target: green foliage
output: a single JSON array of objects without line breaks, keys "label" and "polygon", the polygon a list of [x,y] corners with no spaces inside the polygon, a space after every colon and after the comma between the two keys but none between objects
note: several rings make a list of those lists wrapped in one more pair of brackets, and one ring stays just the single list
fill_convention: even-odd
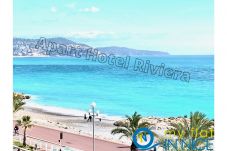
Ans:
[{"label": "green foliage", "polygon": [[24,146],[22,142],[21,144],[19,141],[14,141],[13,143],[14,145],[19,147],[22,148],[32,151],[34,150],[34,147],[33,146],[29,146],[29,145]]},{"label": "green foliage", "polygon": [[138,115],[136,111],[132,116],[130,116],[126,115],[127,121],[128,122],[119,122],[118,126],[116,127],[118,128],[113,129],[111,132],[111,134],[122,134],[120,138],[125,137],[129,138],[131,139],[133,134],[134,134],[135,131],[139,128],[150,128],[151,126],[151,124],[150,123],[141,121],[142,117],[139,113]]},{"label": "green foliage", "polygon": [[[118,122],[117,127],[118,128],[113,129],[111,132],[111,134],[115,135],[116,134],[121,134],[120,138],[125,137],[130,138],[132,141],[132,136],[137,129],[140,128],[149,128],[150,130],[151,125],[150,123],[142,121],[142,116],[136,112],[131,116],[126,115],[127,121],[128,122]],[[131,151],[135,151],[136,149],[135,144],[134,146],[133,140],[131,146]],[[157,136],[155,133],[153,134]]]},{"label": "green foliage", "polygon": [[32,123],[31,118],[30,116],[24,116],[19,120],[17,120],[17,123],[18,125],[23,127],[24,129],[23,136],[24,134],[23,141],[23,145],[26,146],[26,132],[27,128],[31,128],[32,127]]},{"label": "green foliage", "polygon": [[13,143],[14,145],[19,147],[23,147],[23,144],[18,141],[14,141]]},{"label": "green foliage", "polygon": [[32,124],[31,117],[27,115],[23,116],[20,120],[17,120],[17,123],[18,125],[23,127],[24,128],[28,128],[32,127],[32,126],[31,122]]},{"label": "green foliage", "polygon": [[23,107],[25,104],[24,99],[26,99],[26,96],[22,95],[24,94],[13,93],[13,111],[14,113],[18,111],[23,109]]},{"label": "green foliage", "polygon": [[[173,134],[177,136],[178,136],[179,139],[185,139],[189,138],[194,139],[201,138],[199,137],[206,138],[213,137],[214,135],[213,127],[214,125],[214,121],[207,118],[206,115],[200,112],[196,112],[192,113],[191,111],[190,117],[188,122],[186,118],[183,119],[181,123],[171,123],[171,126],[174,128],[170,130],[168,130],[167,134]],[[205,133],[206,135],[203,134]]]}]

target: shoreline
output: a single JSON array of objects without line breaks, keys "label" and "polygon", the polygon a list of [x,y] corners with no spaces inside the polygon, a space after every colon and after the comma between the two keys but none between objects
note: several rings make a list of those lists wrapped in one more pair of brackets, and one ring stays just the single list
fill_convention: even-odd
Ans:
[{"label": "shoreline", "polygon": [[[23,110],[18,111],[14,116],[14,121],[20,118],[24,115],[28,115],[31,116],[33,124],[39,126],[53,129],[57,130],[74,134],[76,134],[88,137],[92,137],[92,122],[88,122],[87,120],[84,120],[84,117],[79,115],[70,115],[54,112],[48,111],[44,109],[33,107],[26,105]],[[119,136],[110,134],[110,131],[115,127],[113,123],[118,120],[104,118],[101,122],[97,119],[95,121],[95,132],[96,130],[95,137],[97,139],[117,143],[128,145],[130,141],[127,139],[118,140]]]},{"label": "shoreline", "polygon": [[[24,110],[21,110],[14,114],[14,120],[20,119],[23,115],[27,115],[31,116],[33,124],[39,126],[53,129],[61,131],[79,135],[88,137],[92,137],[92,122],[88,122],[88,121],[84,119],[84,115],[85,111],[67,109],[56,107],[38,105],[28,101],[24,107]],[[124,137],[119,140],[120,134],[114,135],[111,134],[111,130],[115,128],[114,123],[117,121],[121,121],[126,119],[122,117],[117,117],[103,115],[96,118],[95,123],[95,138],[102,140],[126,145],[130,145],[131,141],[130,139]],[[148,117],[144,117],[143,120],[147,120],[153,125],[152,130],[160,136],[164,136],[164,132],[170,128],[170,123],[176,122],[180,122],[181,118],[179,117],[165,117],[167,118],[150,116]],[[100,117],[103,120],[99,121]]]},{"label": "shoreline", "polygon": [[[22,116],[27,115],[31,116],[32,123],[37,126],[39,126],[56,130],[69,133],[92,138],[93,123],[84,118],[84,114],[86,113],[88,119],[88,112],[82,110],[74,109],[68,109],[63,107],[49,106],[43,105],[36,103],[37,96],[26,94],[32,96],[32,100],[31,98],[27,100],[24,106],[24,110],[21,110],[15,113],[13,117],[14,121],[20,119]],[[118,121],[123,121],[127,118],[124,117],[101,114],[95,118],[95,139],[116,143],[124,145],[130,145],[131,143],[130,138],[122,137],[124,138],[119,139],[121,135],[120,134],[112,135],[110,131],[117,127],[113,124]],[[171,129],[171,123],[177,123],[181,122],[184,117],[180,116],[176,117],[171,116],[171,117],[146,116],[145,116],[141,119],[148,122],[152,125],[152,131],[161,137],[165,136],[165,131]],[[159,138],[155,138],[156,141]],[[101,121],[99,120],[101,117]]]},{"label": "shoreline", "polygon": [[[88,112],[83,110],[77,109],[73,109],[61,107],[46,105],[42,105],[38,103],[37,103],[33,100],[28,100],[24,106],[27,109],[33,110],[33,112],[40,112],[48,114],[50,114],[58,116],[76,117],[84,117],[84,114],[88,115]],[[103,120],[112,121],[123,120],[124,118],[125,117],[115,115],[99,114],[100,115],[96,118],[101,118]]]}]

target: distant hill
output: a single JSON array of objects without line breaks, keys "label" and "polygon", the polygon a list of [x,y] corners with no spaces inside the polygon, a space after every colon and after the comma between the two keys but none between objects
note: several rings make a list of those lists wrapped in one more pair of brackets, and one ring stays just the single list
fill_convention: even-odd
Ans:
[{"label": "distant hill", "polygon": [[[13,55],[16,56],[50,56],[45,51],[39,49],[35,49],[35,45],[36,45],[39,39],[32,39],[18,38],[14,38],[13,41]],[[169,53],[167,52],[158,51],[140,50],[129,48],[123,47],[119,47],[116,46],[112,47],[102,47],[96,48],[98,51],[104,53],[109,54],[113,54],[119,56],[127,56],[125,55],[134,56],[158,56],[169,55]],[[85,50],[92,47],[85,44],[75,42],[71,40],[65,38],[59,37],[55,38],[48,38],[46,39],[47,43],[50,42],[54,42],[57,44],[63,44],[67,46],[68,47],[73,47],[78,48]],[[56,53],[57,54],[52,54],[51,56],[62,56],[60,55]]]},{"label": "distant hill", "polygon": [[[35,49],[35,46],[39,40],[40,39],[32,39],[18,38],[14,38],[13,41],[13,55],[16,56],[48,56],[50,55],[46,54],[46,51],[39,49]],[[91,48],[91,47],[85,44],[77,43],[68,39],[60,37],[56,37],[58,38],[46,38],[46,40],[47,46],[49,42],[55,42],[57,44],[62,44],[67,46],[67,47],[71,46],[72,47],[76,47],[76,49],[79,45],[79,47],[85,50],[86,49]],[[60,56],[60,55],[56,53],[57,54],[53,54],[50,56]]]},{"label": "distant hill", "polygon": [[139,50],[130,48],[122,47],[112,46],[114,47],[102,47],[96,48],[100,51],[107,54],[112,54],[123,55],[138,56],[156,56],[171,55],[168,52],[158,51],[143,50]]}]

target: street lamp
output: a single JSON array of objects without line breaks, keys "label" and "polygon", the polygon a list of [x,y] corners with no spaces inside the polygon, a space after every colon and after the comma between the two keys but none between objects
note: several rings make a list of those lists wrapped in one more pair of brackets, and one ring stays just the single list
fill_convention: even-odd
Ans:
[{"label": "street lamp", "polygon": [[[93,151],[95,151],[95,144],[94,131],[94,127],[95,125],[94,124],[95,120],[94,122],[95,118],[95,110],[96,104],[97,103],[93,102],[91,103],[92,115],[93,119],[92,117],[93,125]],[[90,110],[89,109],[89,111],[90,111]]]}]

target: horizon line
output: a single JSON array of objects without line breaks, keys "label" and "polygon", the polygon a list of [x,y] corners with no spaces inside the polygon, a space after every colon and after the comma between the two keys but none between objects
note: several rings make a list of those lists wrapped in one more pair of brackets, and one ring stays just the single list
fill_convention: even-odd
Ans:
[{"label": "horizon line", "polygon": [[[99,46],[98,47],[96,46],[94,47],[82,42],[76,42],[76,41],[66,37],[56,36],[57,37],[53,37],[45,36],[47,37],[41,36],[38,38],[32,37],[34,38],[22,37],[24,36],[20,37],[16,36],[14,37],[13,35],[13,39],[15,38],[26,39],[30,39],[37,40],[41,38],[51,39],[52,38],[63,38],[67,40],[69,40],[76,43],[87,45],[93,48],[98,48],[113,47],[119,47],[123,48],[132,49],[140,51],[149,51],[164,52],[168,53],[167,57],[168,55],[175,56],[214,56],[214,53],[209,54],[172,54],[168,51],[163,50],[159,50],[143,49],[133,48],[129,46],[130,47],[126,46],[119,46],[115,45]],[[214,52],[214,50],[212,51]]]}]

